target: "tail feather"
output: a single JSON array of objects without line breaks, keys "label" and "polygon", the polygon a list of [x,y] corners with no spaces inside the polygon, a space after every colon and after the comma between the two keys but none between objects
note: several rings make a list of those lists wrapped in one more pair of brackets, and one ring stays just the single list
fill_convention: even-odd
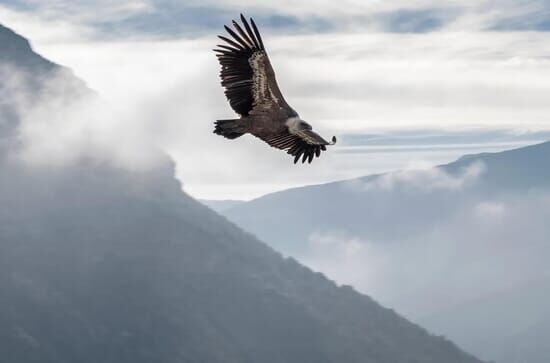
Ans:
[{"label": "tail feather", "polygon": [[239,119],[232,119],[228,120],[216,120],[215,125],[214,133],[222,136],[229,139],[235,139],[241,136],[246,132],[246,128],[242,125],[242,121]]}]

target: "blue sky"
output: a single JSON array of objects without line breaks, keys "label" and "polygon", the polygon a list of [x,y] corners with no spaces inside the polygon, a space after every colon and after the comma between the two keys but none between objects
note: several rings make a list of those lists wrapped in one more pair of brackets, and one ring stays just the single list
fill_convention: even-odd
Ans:
[{"label": "blue sky", "polygon": [[53,20],[63,20],[77,22],[93,28],[103,37],[112,37],[144,35],[177,37],[204,34],[219,28],[219,24],[239,12],[253,14],[264,27],[276,29],[279,33],[345,31],[366,29],[388,32],[422,33],[447,29],[513,31],[550,31],[550,3],[543,0],[453,1],[416,0],[408,1],[398,0],[390,1],[368,0],[364,1],[346,0],[334,2],[320,0],[314,4],[305,0],[269,2],[233,0],[212,1],[176,0],[78,0],[74,1],[62,0],[41,1],[33,0],[2,0],[0,4],[15,11],[27,13],[36,13]]},{"label": "blue sky", "polygon": [[[233,0],[214,1],[134,0],[66,1],[11,0],[0,2],[0,22],[28,37],[37,51],[48,58],[71,68],[106,100],[123,113],[109,132],[103,122],[97,132],[116,140],[121,130],[130,130],[137,144],[147,140],[170,154],[177,162],[179,175],[187,191],[200,198],[248,198],[286,187],[323,182],[423,164],[434,164],[452,160],[465,152],[499,150],[543,139],[550,128],[550,83],[550,1],[514,1],[354,0],[328,1],[283,0],[276,2]],[[231,117],[233,113],[227,104],[217,78],[218,66],[211,50],[217,42],[216,35],[241,12],[254,17],[259,24],[282,90],[290,104],[323,135],[370,135],[381,135],[395,141],[394,135],[412,134],[459,135],[460,143],[453,149],[440,147],[437,136],[431,143],[424,138],[416,153],[407,156],[363,145],[363,153],[349,152],[349,145],[342,144],[308,167],[294,167],[287,156],[250,137],[229,142],[211,134],[212,120]],[[473,134],[498,135],[511,135],[505,143],[498,137],[487,137],[481,142]],[[87,133],[96,126],[86,125]]]}]

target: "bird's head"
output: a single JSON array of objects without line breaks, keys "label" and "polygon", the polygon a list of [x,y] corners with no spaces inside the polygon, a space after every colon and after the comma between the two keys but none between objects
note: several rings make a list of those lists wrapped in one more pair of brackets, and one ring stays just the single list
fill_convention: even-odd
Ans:
[{"label": "bird's head", "polygon": [[292,117],[287,119],[286,124],[289,129],[289,130],[293,131],[306,130],[311,130],[312,128],[313,127],[299,117]]}]

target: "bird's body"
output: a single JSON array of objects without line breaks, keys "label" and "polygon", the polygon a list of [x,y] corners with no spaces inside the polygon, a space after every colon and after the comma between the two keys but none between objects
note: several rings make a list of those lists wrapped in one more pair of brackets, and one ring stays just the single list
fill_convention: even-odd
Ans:
[{"label": "bird's body", "polygon": [[295,164],[301,157],[303,162],[310,162],[330,145],[336,143],[334,136],[332,142],[328,142],[312,131],[312,127],[300,118],[298,114],[285,100],[277,84],[274,72],[266,52],[260,35],[254,21],[250,19],[251,26],[241,14],[244,29],[234,21],[235,32],[225,25],[225,28],[233,39],[218,36],[228,44],[218,45],[219,49],[215,49],[222,68],[220,75],[225,92],[231,107],[241,116],[239,119],[217,120],[214,132],[229,139],[234,139],[248,133],[260,138],[271,146],[285,151],[294,157]]}]

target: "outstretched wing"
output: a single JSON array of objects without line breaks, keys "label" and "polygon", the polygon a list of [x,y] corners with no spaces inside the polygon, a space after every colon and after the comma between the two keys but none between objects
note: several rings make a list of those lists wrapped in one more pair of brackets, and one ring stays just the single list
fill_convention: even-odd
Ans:
[{"label": "outstretched wing", "polygon": [[327,145],[333,145],[336,141],[336,137],[333,137],[330,143],[324,139],[312,130],[306,129],[292,133],[288,131],[283,133],[263,138],[261,138],[271,146],[285,151],[294,157],[294,163],[297,163],[302,157],[302,163],[305,163],[306,159],[310,164],[315,157],[319,157],[322,151],[325,151]]},{"label": "outstretched wing", "polygon": [[276,104],[293,112],[284,99],[277,85],[274,72],[270,63],[257,27],[252,18],[249,23],[241,13],[241,19],[244,29],[237,22],[233,21],[234,30],[225,25],[224,27],[231,37],[219,36],[226,44],[219,45],[215,51],[222,68],[220,73],[221,83],[225,90],[225,94],[233,110],[242,116],[247,116],[255,109],[267,109],[272,107]]}]

